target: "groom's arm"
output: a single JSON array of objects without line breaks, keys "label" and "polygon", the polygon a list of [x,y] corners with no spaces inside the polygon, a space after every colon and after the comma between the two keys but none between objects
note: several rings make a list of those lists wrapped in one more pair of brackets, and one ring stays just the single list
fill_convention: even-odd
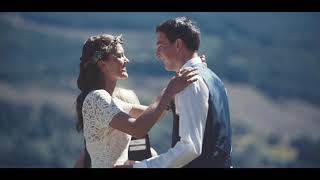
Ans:
[{"label": "groom's arm", "polygon": [[208,103],[209,93],[208,89],[202,79],[195,82],[187,87],[187,88],[177,95],[176,101],[177,109],[179,113],[180,117],[179,124],[180,122],[179,133],[181,138],[179,142],[172,148],[171,148],[165,153],[159,155],[137,163],[132,166],[135,168],[162,168],[181,167],[187,164],[200,155],[202,150],[202,146],[203,136],[208,109]]}]

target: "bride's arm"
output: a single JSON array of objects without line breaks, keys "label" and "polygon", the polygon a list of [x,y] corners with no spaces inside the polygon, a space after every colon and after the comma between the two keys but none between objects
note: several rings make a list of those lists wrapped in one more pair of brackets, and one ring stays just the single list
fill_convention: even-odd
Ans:
[{"label": "bride's arm", "polygon": [[146,134],[156,122],[160,117],[165,108],[166,105],[169,104],[172,95],[170,91],[169,91],[163,95],[160,100],[161,101],[156,101],[154,102],[137,118],[136,119],[125,113],[121,112],[115,115],[109,124],[112,128],[117,129],[121,131],[131,135],[137,138],[141,138],[145,136]]},{"label": "bride's arm", "polygon": [[147,133],[159,119],[162,115],[168,105],[175,94],[179,92],[187,86],[197,80],[196,78],[193,78],[197,73],[192,72],[197,69],[189,69],[171,79],[163,94],[158,98],[137,118],[132,117],[126,113],[120,112],[114,116],[109,124],[112,128],[117,129],[121,131],[131,135],[137,138],[143,138]]},{"label": "bride's arm", "polygon": [[[148,107],[148,106],[137,104],[131,104],[132,108],[129,113],[129,115],[133,117],[134,118],[138,118]],[[164,109],[159,119],[163,119],[162,118],[166,113],[166,112]],[[159,96],[154,100],[156,101],[160,101],[161,96]]]},{"label": "bride's arm", "polygon": [[131,105],[132,107],[131,111],[130,109],[129,115],[133,117],[134,118],[138,118],[148,107],[148,106],[137,104],[133,104]]}]

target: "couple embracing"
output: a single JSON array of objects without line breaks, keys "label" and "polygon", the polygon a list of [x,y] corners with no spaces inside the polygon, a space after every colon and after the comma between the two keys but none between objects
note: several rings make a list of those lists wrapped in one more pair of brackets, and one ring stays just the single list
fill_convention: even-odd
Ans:
[{"label": "couple embracing", "polygon": [[[213,71],[208,68],[197,52],[200,45],[200,31],[195,22],[186,17],[179,17],[174,19],[170,19],[156,27],[157,41],[156,55],[164,64],[166,70],[176,72],[167,85],[149,106],[124,100],[119,95],[116,81],[128,78],[126,66],[129,61],[125,55],[122,36],[102,35],[90,37],[83,46],[82,55],[80,59],[80,72],[77,82],[78,87],[81,91],[76,102],[76,107],[78,118],[77,129],[84,134],[85,142],[85,153],[80,164],[86,161],[92,168],[111,168],[115,167],[140,168],[172,168],[187,167],[196,168],[200,167],[225,168],[231,167],[231,127],[227,92],[221,80]],[[174,115],[172,139],[172,147],[162,154],[157,154],[147,159],[139,161],[128,161],[128,151],[130,143],[132,137],[139,138],[145,137],[149,131],[162,117],[168,107],[172,108]]]}]

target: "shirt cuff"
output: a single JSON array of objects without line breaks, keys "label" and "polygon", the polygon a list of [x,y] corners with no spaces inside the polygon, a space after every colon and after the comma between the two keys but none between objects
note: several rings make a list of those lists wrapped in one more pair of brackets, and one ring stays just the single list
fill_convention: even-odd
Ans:
[{"label": "shirt cuff", "polygon": [[144,161],[143,161],[133,164],[133,168],[148,168],[146,162]]}]

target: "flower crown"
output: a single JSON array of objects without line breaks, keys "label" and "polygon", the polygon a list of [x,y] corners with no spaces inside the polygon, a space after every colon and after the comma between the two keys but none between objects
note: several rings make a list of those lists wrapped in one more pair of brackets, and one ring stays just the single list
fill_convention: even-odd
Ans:
[{"label": "flower crown", "polygon": [[91,63],[94,64],[99,60],[103,58],[102,57],[104,53],[107,54],[111,52],[114,47],[116,47],[117,44],[122,44],[124,43],[123,38],[121,33],[120,35],[115,37],[110,43],[110,44],[106,46],[106,45],[103,44],[102,48],[100,49],[102,50],[99,50],[95,51],[91,59],[93,59],[89,61],[84,64],[84,68],[85,67],[89,64]]}]

